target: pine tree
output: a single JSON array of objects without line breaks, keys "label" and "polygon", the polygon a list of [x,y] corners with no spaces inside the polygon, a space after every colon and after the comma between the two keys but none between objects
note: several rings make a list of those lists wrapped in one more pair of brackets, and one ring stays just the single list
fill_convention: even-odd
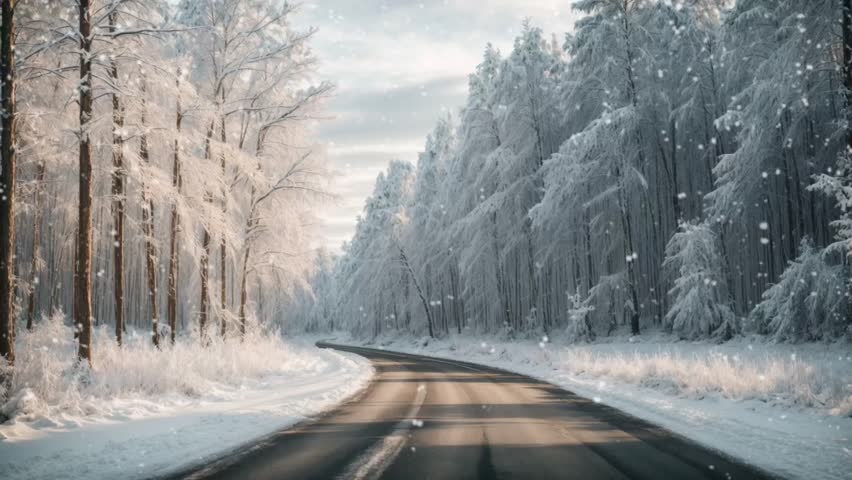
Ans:
[{"label": "pine tree", "polygon": [[800,254],[796,259],[790,262],[787,268],[781,275],[778,282],[764,293],[762,302],[756,306],[750,317],[753,327],[758,331],[766,333],[777,341],[816,341],[837,338],[843,333],[847,300],[842,287],[844,275],[843,266],[830,262],[833,249],[821,250],[815,249],[810,240],[806,238],[800,243]]},{"label": "pine tree", "polygon": [[675,298],[665,318],[667,327],[685,340],[718,336],[726,340],[731,338],[738,330],[735,316],[729,306],[723,272],[723,261],[719,253],[717,236],[708,223],[682,223],[679,232],[675,233],[667,245],[664,267],[670,269],[675,276],[674,285],[669,293]]}]

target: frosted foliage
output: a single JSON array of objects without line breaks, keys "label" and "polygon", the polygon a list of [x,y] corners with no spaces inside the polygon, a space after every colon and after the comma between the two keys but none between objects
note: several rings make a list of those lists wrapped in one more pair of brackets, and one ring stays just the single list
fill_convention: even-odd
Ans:
[{"label": "frosted foliage", "polygon": [[576,341],[584,340],[589,341],[594,340],[594,333],[590,327],[589,314],[594,311],[594,307],[588,305],[588,299],[582,299],[579,292],[572,295],[568,295],[568,316],[569,322],[566,328],[566,333],[569,338]]},{"label": "frosted foliage", "polygon": [[706,224],[687,223],[682,225],[680,231],[674,234],[667,246],[664,266],[670,269],[675,276],[674,285],[670,293],[672,297],[672,305],[665,318],[667,326],[682,338],[691,339],[713,336],[722,336],[729,339],[737,330],[737,323],[724,295],[724,279],[721,266],[723,262],[718,250],[716,233]]},{"label": "frosted foliage", "polygon": [[756,328],[766,332],[778,341],[813,341],[833,338],[843,333],[847,301],[844,288],[844,267],[836,263],[837,255],[815,249],[808,240],[804,240],[800,248],[801,254],[789,264],[777,283],[764,293],[762,302],[754,309],[750,318]]},{"label": "frosted foliage", "polygon": [[[742,321],[784,277],[789,262],[802,254],[801,239],[811,238],[814,252],[838,266],[849,247],[849,170],[842,157],[846,136],[845,82],[837,46],[842,34],[838,3],[763,0],[663,2],[648,0],[584,0],[572,3],[577,19],[570,33],[558,38],[524,20],[509,51],[501,53],[487,43],[481,62],[468,77],[468,98],[460,113],[438,119],[411,174],[409,195],[390,210],[399,221],[388,222],[375,214],[375,194],[362,215],[354,238],[334,265],[315,278],[326,294],[307,295],[304,311],[327,312],[328,318],[309,321],[373,338],[385,333],[425,335],[431,317],[436,337],[472,332],[531,338],[560,333],[574,340],[659,330],[683,339],[724,339],[766,330]],[[776,337],[788,341],[845,338],[850,320],[845,315],[831,323],[820,320],[811,335]],[[822,292],[845,292],[843,275],[820,275]],[[402,275],[395,257],[403,251],[414,275]],[[783,311],[766,309],[765,328]],[[842,297],[824,297],[822,301],[841,309]],[[385,175],[376,184],[376,193],[384,189]],[[368,286],[363,278],[381,279]],[[571,312],[588,307],[580,317]]]},{"label": "frosted foliage", "polygon": [[64,315],[60,312],[42,320],[32,332],[22,332],[18,341],[18,362],[9,400],[2,408],[3,415],[17,416],[22,421],[31,421],[64,415],[85,416],[110,413],[104,410],[112,399],[142,394],[148,396],[196,396],[210,391],[217,385],[238,386],[248,381],[298,368],[290,359],[291,350],[275,332],[266,332],[251,328],[245,341],[250,343],[251,349],[239,342],[228,342],[214,338],[206,348],[194,337],[186,337],[173,346],[169,345],[159,350],[152,345],[147,335],[128,335],[124,347],[117,346],[108,328],[96,329],[92,347],[99,354],[92,368],[77,363],[75,357],[76,342]]},{"label": "frosted foliage", "polygon": [[[78,41],[73,29],[78,23],[77,3],[64,1],[21,2],[15,16],[20,26],[16,47],[20,61],[17,93],[19,185],[16,271],[20,272],[16,300],[22,322],[33,323],[56,309],[72,311],[78,193],[77,176],[79,141],[84,135],[92,143],[92,293],[94,324],[113,324],[117,316],[116,285],[123,285],[125,326],[151,330],[154,318],[162,331],[173,303],[177,335],[198,331],[203,266],[206,261],[208,316],[230,336],[244,320],[281,324],[297,290],[306,288],[313,261],[315,211],[324,197],[328,176],[324,147],[314,144],[308,126],[317,119],[333,85],[316,78],[310,43],[315,30],[296,24],[291,3],[253,0],[180,1],[92,0],[92,117],[80,132],[79,79],[64,72],[79,70]],[[175,295],[170,299],[169,276],[174,273]],[[122,252],[123,271],[119,272],[115,253]]]}]

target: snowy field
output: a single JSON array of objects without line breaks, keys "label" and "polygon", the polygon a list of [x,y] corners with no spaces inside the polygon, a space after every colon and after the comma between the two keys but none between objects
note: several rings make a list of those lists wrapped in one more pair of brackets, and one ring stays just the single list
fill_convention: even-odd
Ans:
[{"label": "snowy field", "polygon": [[196,341],[181,341],[156,352],[146,337],[131,335],[123,349],[117,348],[108,329],[98,331],[94,343],[98,359],[92,371],[78,371],[72,366],[76,344],[58,318],[40,325],[33,333],[21,332],[18,341],[18,371],[13,399],[2,408],[12,419],[0,426],[0,479],[134,479],[161,475],[223,454],[257,438],[293,424],[332,407],[364,387],[373,373],[368,361],[354,355],[318,349],[307,343],[281,341],[277,336],[253,334],[244,343],[213,341],[209,348],[199,348]]},{"label": "snowy field", "polygon": [[[739,340],[720,345],[697,343],[623,340],[610,343],[561,346],[547,340],[511,343],[461,337],[444,340],[414,339],[378,339],[366,346],[479,363],[533,376],[662,426],[705,445],[787,478],[835,480],[849,479],[852,467],[852,350],[848,344],[824,345],[776,345]],[[336,341],[358,343],[342,335]]]}]

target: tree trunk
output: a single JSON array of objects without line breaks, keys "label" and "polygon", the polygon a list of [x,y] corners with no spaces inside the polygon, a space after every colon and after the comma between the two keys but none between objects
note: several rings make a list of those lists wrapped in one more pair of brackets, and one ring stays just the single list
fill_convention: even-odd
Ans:
[{"label": "tree trunk", "polygon": [[[239,327],[241,336],[244,337],[246,332],[246,314],[247,292],[247,285],[248,265],[250,257],[251,244],[246,244],[244,251],[244,256],[242,264],[242,272],[241,274],[239,318],[240,323]],[[252,219],[250,215],[249,224],[250,226],[252,222]]]},{"label": "tree trunk", "polygon": [[[117,343],[122,344],[125,325],[124,308],[124,235],[125,189],[123,158],[123,137],[124,117],[119,95],[113,91],[112,98],[113,132],[113,144],[112,201],[113,231],[113,283],[115,326],[115,332]],[[114,59],[110,59],[110,78],[116,87],[118,84],[118,70]],[[117,23],[117,14],[113,11],[109,16],[109,31],[114,33]]]},{"label": "tree trunk", "polygon": [[[243,338],[246,332],[246,306],[248,294],[247,289],[247,282],[248,268],[251,251],[251,243],[255,222],[255,216],[258,205],[256,197],[256,188],[252,183],[249,206],[250,205],[248,218],[246,224],[244,252],[240,283],[240,300],[239,311],[240,333]],[[262,155],[266,131],[262,128],[258,133],[256,142],[255,153],[258,163],[256,167],[259,172],[261,168],[260,159]],[[223,156],[223,172],[225,166]],[[224,249],[222,253],[224,261]]]},{"label": "tree trunk", "polygon": [[36,297],[36,290],[38,286],[41,254],[41,225],[42,203],[43,196],[42,192],[45,176],[45,163],[41,161],[37,164],[36,183],[34,194],[34,214],[33,225],[32,254],[30,272],[30,284],[27,315],[27,330],[32,330],[34,322]]},{"label": "tree trunk", "polygon": [[418,282],[406,255],[400,244],[396,244],[399,251],[400,260],[411,278],[423,306],[425,313],[426,313],[428,329],[430,338],[435,338],[432,315],[428,303]]},{"label": "tree trunk", "polygon": [[[637,109],[637,89],[634,77],[633,60],[628,13],[628,2],[624,0],[623,23],[627,57],[627,76],[630,100],[633,108]],[[622,178],[623,172],[617,170],[616,175],[619,182],[618,190],[623,229],[626,241],[626,256],[632,256],[635,252],[629,208],[624,197]],[[633,305],[630,319],[631,333],[635,335],[640,335],[639,310],[636,273],[636,258],[628,262],[628,287]],[[643,142],[641,136],[641,129],[637,133],[637,144],[640,166],[644,166]]]},{"label": "tree trunk", "polygon": [[457,332],[460,336],[462,332],[462,319],[458,311],[458,303],[459,299],[458,286],[458,277],[455,272],[456,268],[455,265],[457,265],[454,259],[450,264],[449,272],[450,276],[453,309],[452,311],[456,321]]},{"label": "tree trunk", "polygon": [[[843,0],[842,6],[843,10],[843,57],[846,87],[846,102],[847,112],[852,112],[852,0]],[[846,133],[847,147],[846,154],[847,158],[852,157],[852,118],[852,114],[847,113]],[[852,325],[852,302],[848,302],[847,323]],[[848,293],[852,296],[852,279],[849,280],[848,287]],[[852,254],[852,246],[849,253]]]},{"label": "tree trunk", "polygon": [[[223,235],[220,242],[220,293],[221,311],[220,315],[221,329],[220,334],[224,339],[227,329],[226,317],[227,305],[227,284],[226,282],[227,264],[226,241]],[[225,181],[226,173],[226,157],[223,149],[221,156],[221,167],[223,179],[222,204],[223,213],[227,216],[228,198],[228,187]],[[221,141],[223,146],[227,144],[226,125],[224,113],[220,120],[221,124],[220,127]],[[224,89],[222,92],[222,102],[224,106]]]},{"label": "tree trunk", "polygon": [[2,0],[0,7],[2,22],[0,26],[0,82],[2,82],[2,115],[0,115],[0,157],[0,222],[0,354],[10,365],[14,364],[15,357],[14,348],[14,280],[13,276],[14,264],[15,231],[14,217],[16,178],[15,125],[15,64],[13,42],[15,37],[13,16],[14,0]]},{"label": "tree trunk", "polygon": [[[177,241],[179,225],[179,216],[176,203],[172,205],[170,228],[170,250],[167,306],[168,324],[170,332],[170,341],[174,345],[176,334],[179,263],[179,253],[177,249]],[[173,180],[173,187],[179,195],[182,185],[180,159],[180,146],[179,139],[181,131],[182,115],[180,96],[180,69],[176,83],[178,94],[176,109],[176,119],[175,123],[176,133],[174,141]]]},{"label": "tree trunk", "polygon": [[210,238],[209,231],[205,228],[203,234],[202,242],[203,250],[202,256],[200,262],[200,276],[201,280],[200,295],[200,303],[199,326],[200,334],[203,344],[207,344],[206,337],[206,328],[208,317],[208,307],[209,293],[208,289],[209,279]]},{"label": "tree trunk", "polygon": [[[148,298],[151,318],[152,340],[155,347],[159,348],[159,324],[156,273],[156,255],[154,217],[155,213],[153,201],[150,196],[143,181],[141,186],[143,231],[145,236],[146,264]],[[146,103],[145,98],[147,94],[144,78],[141,83],[141,121],[142,133],[140,139],[140,158],[146,165],[150,163],[150,158],[146,125]]]},{"label": "tree trunk", "polygon": [[79,111],[80,136],[79,141],[79,197],[74,286],[74,323],[79,335],[78,359],[87,361],[91,366],[92,358],[91,345],[92,323],[91,288],[92,212],[92,175],[93,171],[91,142],[89,136],[89,127],[92,117],[92,103],[91,46],[92,42],[90,0],[79,0],[80,68]]},{"label": "tree trunk", "polygon": [[[211,239],[209,230],[205,227],[204,228],[202,241],[203,251],[200,261],[200,284],[199,328],[202,344],[206,344],[206,330],[208,317],[209,285],[209,262],[211,251]],[[212,122],[207,133],[205,149],[205,159],[209,160],[211,157],[211,144],[214,125]],[[206,194],[206,201],[212,202],[212,196],[208,191]]]},{"label": "tree trunk", "polygon": [[[852,0],[843,0],[843,51],[843,56],[846,85],[846,93],[847,111],[852,111]],[[852,154],[852,119],[847,119],[846,129],[847,149],[847,153]]]}]

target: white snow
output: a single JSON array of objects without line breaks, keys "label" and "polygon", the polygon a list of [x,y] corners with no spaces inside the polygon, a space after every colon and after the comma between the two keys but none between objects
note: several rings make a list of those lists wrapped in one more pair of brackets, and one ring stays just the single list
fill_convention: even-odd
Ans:
[{"label": "white snow", "polygon": [[[5,408],[16,416],[0,426],[0,478],[7,480],[77,478],[104,479],[136,479],[166,474],[219,456],[266,435],[292,425],[336,405],[365,386],[374,371],[367,360],[354,355],[319,349],[305,342],[284,341],[274,335],[256,335],[242,344],[237,338],[227,342],[215,341],[206,349],[187,339],[155,352],[149,340],[139,337],[129,340],[122,349],[116,348],[107,330],[98,331],[95,340],[95,368],[85,376],[75,377],[71,366],[74,345],[70,335],[53,336],[54,330],[68,328],[50,321],[42,329],[18,336],[19,365],[30,386],[19,385],[12,401]],[[43,366],[26,369],[27,361],[37,358]]]},{"label": "white snow", "polygon": [[[720,345],[683,342],[656,342],[635,338],[609,343],[568,346],[534,341],[485,341],[481,338],[458,337],[445,340],[415,339],[378,340],[367,346],[478,363],[524,374],[550,382],[575,393],[647,420],[709,447],[786,478],[834,480],[849,479],[852,462],[852,352],[847,344],[827,345],[798,345],[752,344],[743,339]],[[352,341],[342,334],[337,341]]]}]

